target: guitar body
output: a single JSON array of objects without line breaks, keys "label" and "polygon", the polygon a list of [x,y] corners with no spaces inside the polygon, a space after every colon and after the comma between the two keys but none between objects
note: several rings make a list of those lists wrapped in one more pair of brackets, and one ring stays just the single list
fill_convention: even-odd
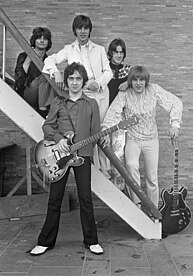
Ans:
[{"label": "guitar body", "polygon": [[185,202],[185,199],[187,195],[187,189],[183,186],[178,192],[178,203],[177,208],[173,208],[173,188],[169,191],[164,189],[161,193],[161,196],[163,203],[160,209],[160,211],[162,215],[162,232],[167,235],[170,234],[174,234],[180,232],[185,229],[188,225],[191,219],[191,212]]},{"label": "guitar body", "polygon": [[36,145],[35,150],[35,161],[36,167],[41,176],[45,179],[46,182],[55,182],[61,179],[67,171],[68,167],[73,166],[79,166],[84,162],[83,158],[78,156],[76,152],[71,154],[67,156],[63,153],[60,152],[56,144],[53,142],[42,140]]},{"label": "guitar body", "polygon": [[105,130],[95,134],[89,137],[74,144],[73,143],[74,132],[70,131],[66,132],[64,136],[67,140],[70,150],[69,154],[62,152],[58,146],[54,141],[50,141],[42,140],[36,144],[34,155],[35,155],[35,161],[36,167],[38,171],[44,180],[48,182],[55,182],[61,179],[66,172],[69,167],[74,166],[79,166],[84,163],[84,158],[77,156],[77,150],[106,136],[119,129],[125,129],[138,123],[139,121],[138,116],[134,115],[123,121],[119,122],[119,124],[113,126]]}]

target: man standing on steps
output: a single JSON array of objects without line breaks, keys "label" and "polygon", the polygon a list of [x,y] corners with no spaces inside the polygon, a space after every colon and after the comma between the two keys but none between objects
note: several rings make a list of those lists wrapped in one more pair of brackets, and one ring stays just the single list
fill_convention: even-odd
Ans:
[{"label": "man standing on steps", "polygon": [[[68,93],[64,92],[64,97],[55,97],[52,102],[48,116],[43,126],[44,137],[46,140],[55,141],[57,144],[60,152],[64,152],[68,155],[70,151],[68,140],[65,135],[67,131],[71,131],[75,134],[73,142],[76,143],[89,137],[99,132],[100,128],[100,124],[99,109],[96,100],[88,97],[83,92],[83,87],[88,80],[87,73],[83,65],[74,62],[67,66],[64,73],[64,83],[68,89]],[[74,166],[73,168],[78,192],[80,208],[80,215],[83,234],[83,242],[86,248],[88,248],[93,254],[103,254],[103,249],[98,243],[97,229],[95,223],[91,191],[91,158],[93,154],[93,144],[91,143],[86,146],[78,150],[78,158],[82,158],[83,162],[80,166]],[[60,219],[60,210],[69,173],[70,167],[69,167],[63,177],[59,180],[51,184],[48,205],[47,216],[43,227],[39,235],[37,244],[29,253],[35,256],[43,254],[48,250],[54,248],[58,232]]]}]

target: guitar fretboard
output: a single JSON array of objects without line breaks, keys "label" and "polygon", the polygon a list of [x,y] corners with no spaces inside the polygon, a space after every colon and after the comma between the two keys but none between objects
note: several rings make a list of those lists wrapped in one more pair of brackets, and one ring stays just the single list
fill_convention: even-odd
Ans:
[{"label": "guitar fretboard", "polygon": [[176,147],[175,151],[174,166],[174,188],[175,192],[178,192],[178,165],[179,167],[178,158],[178,150]]},{"label": "guitar fretboard", "polygon": [[178,168],[179,164],[178,159],[178,148],[175,148],[175,150],[174,155],[175,153],[174,160],[174,178],[173,195],[172,208],[173,210],[177,210],[179,205],[179,197],[178,180]]},{"label": "guitar fretboard", "polygon": [[90,137],[83,140],[75,144],[71,145],[71,153],[72,153],[85,146],[88,144],[92,143],[99,140],[100,139],[110,134],[119,129],[118,125],[114,125],[116,126],[113,126],[92,136],[90,136]]}]

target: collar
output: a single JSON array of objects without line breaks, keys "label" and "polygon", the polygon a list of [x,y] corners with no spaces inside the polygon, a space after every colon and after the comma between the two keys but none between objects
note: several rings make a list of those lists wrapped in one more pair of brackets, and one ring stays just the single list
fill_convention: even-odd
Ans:
[{"label": "collar", "polygon": [[[86,94],[85,95],[83,91],[82,94],[80,98],[78,99],[83,99],[89,102],[91,101],[91,97],[90,99]],[[69,94],[66,90],[66,92],[63,96],[62,94],[62,98],[64,98],[64,101],[67,102],[70,98],[69,99]]]},{"label": "collar", "polygon": [[[89,39],[87,43],[86,42],[86,46],[87,44],[90,51],[93,47],[95,47],[96,44]],[[71,44],[72,46],[73,47],[74,47],[80,51],[80,46],[78,40],[77,39]]]},{"label": "collar", "polygon": [[123,64],[122,63],[118,64],[113,64],[115,63],[110,62],[110,65],[111,69],[118,69],[118,70],[122,68],[123,66]]}]

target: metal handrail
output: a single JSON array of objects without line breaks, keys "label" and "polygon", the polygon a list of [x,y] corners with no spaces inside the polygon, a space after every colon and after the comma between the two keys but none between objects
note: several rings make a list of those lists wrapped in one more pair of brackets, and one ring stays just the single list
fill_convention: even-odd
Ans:
[{"label": "metal handrail", "polygon": [[2,79],[5,80],[5,75],[6,61],[5,56],[6,58],[6,28],[4,24],[3,27],[3,55],[2,70]]}]

